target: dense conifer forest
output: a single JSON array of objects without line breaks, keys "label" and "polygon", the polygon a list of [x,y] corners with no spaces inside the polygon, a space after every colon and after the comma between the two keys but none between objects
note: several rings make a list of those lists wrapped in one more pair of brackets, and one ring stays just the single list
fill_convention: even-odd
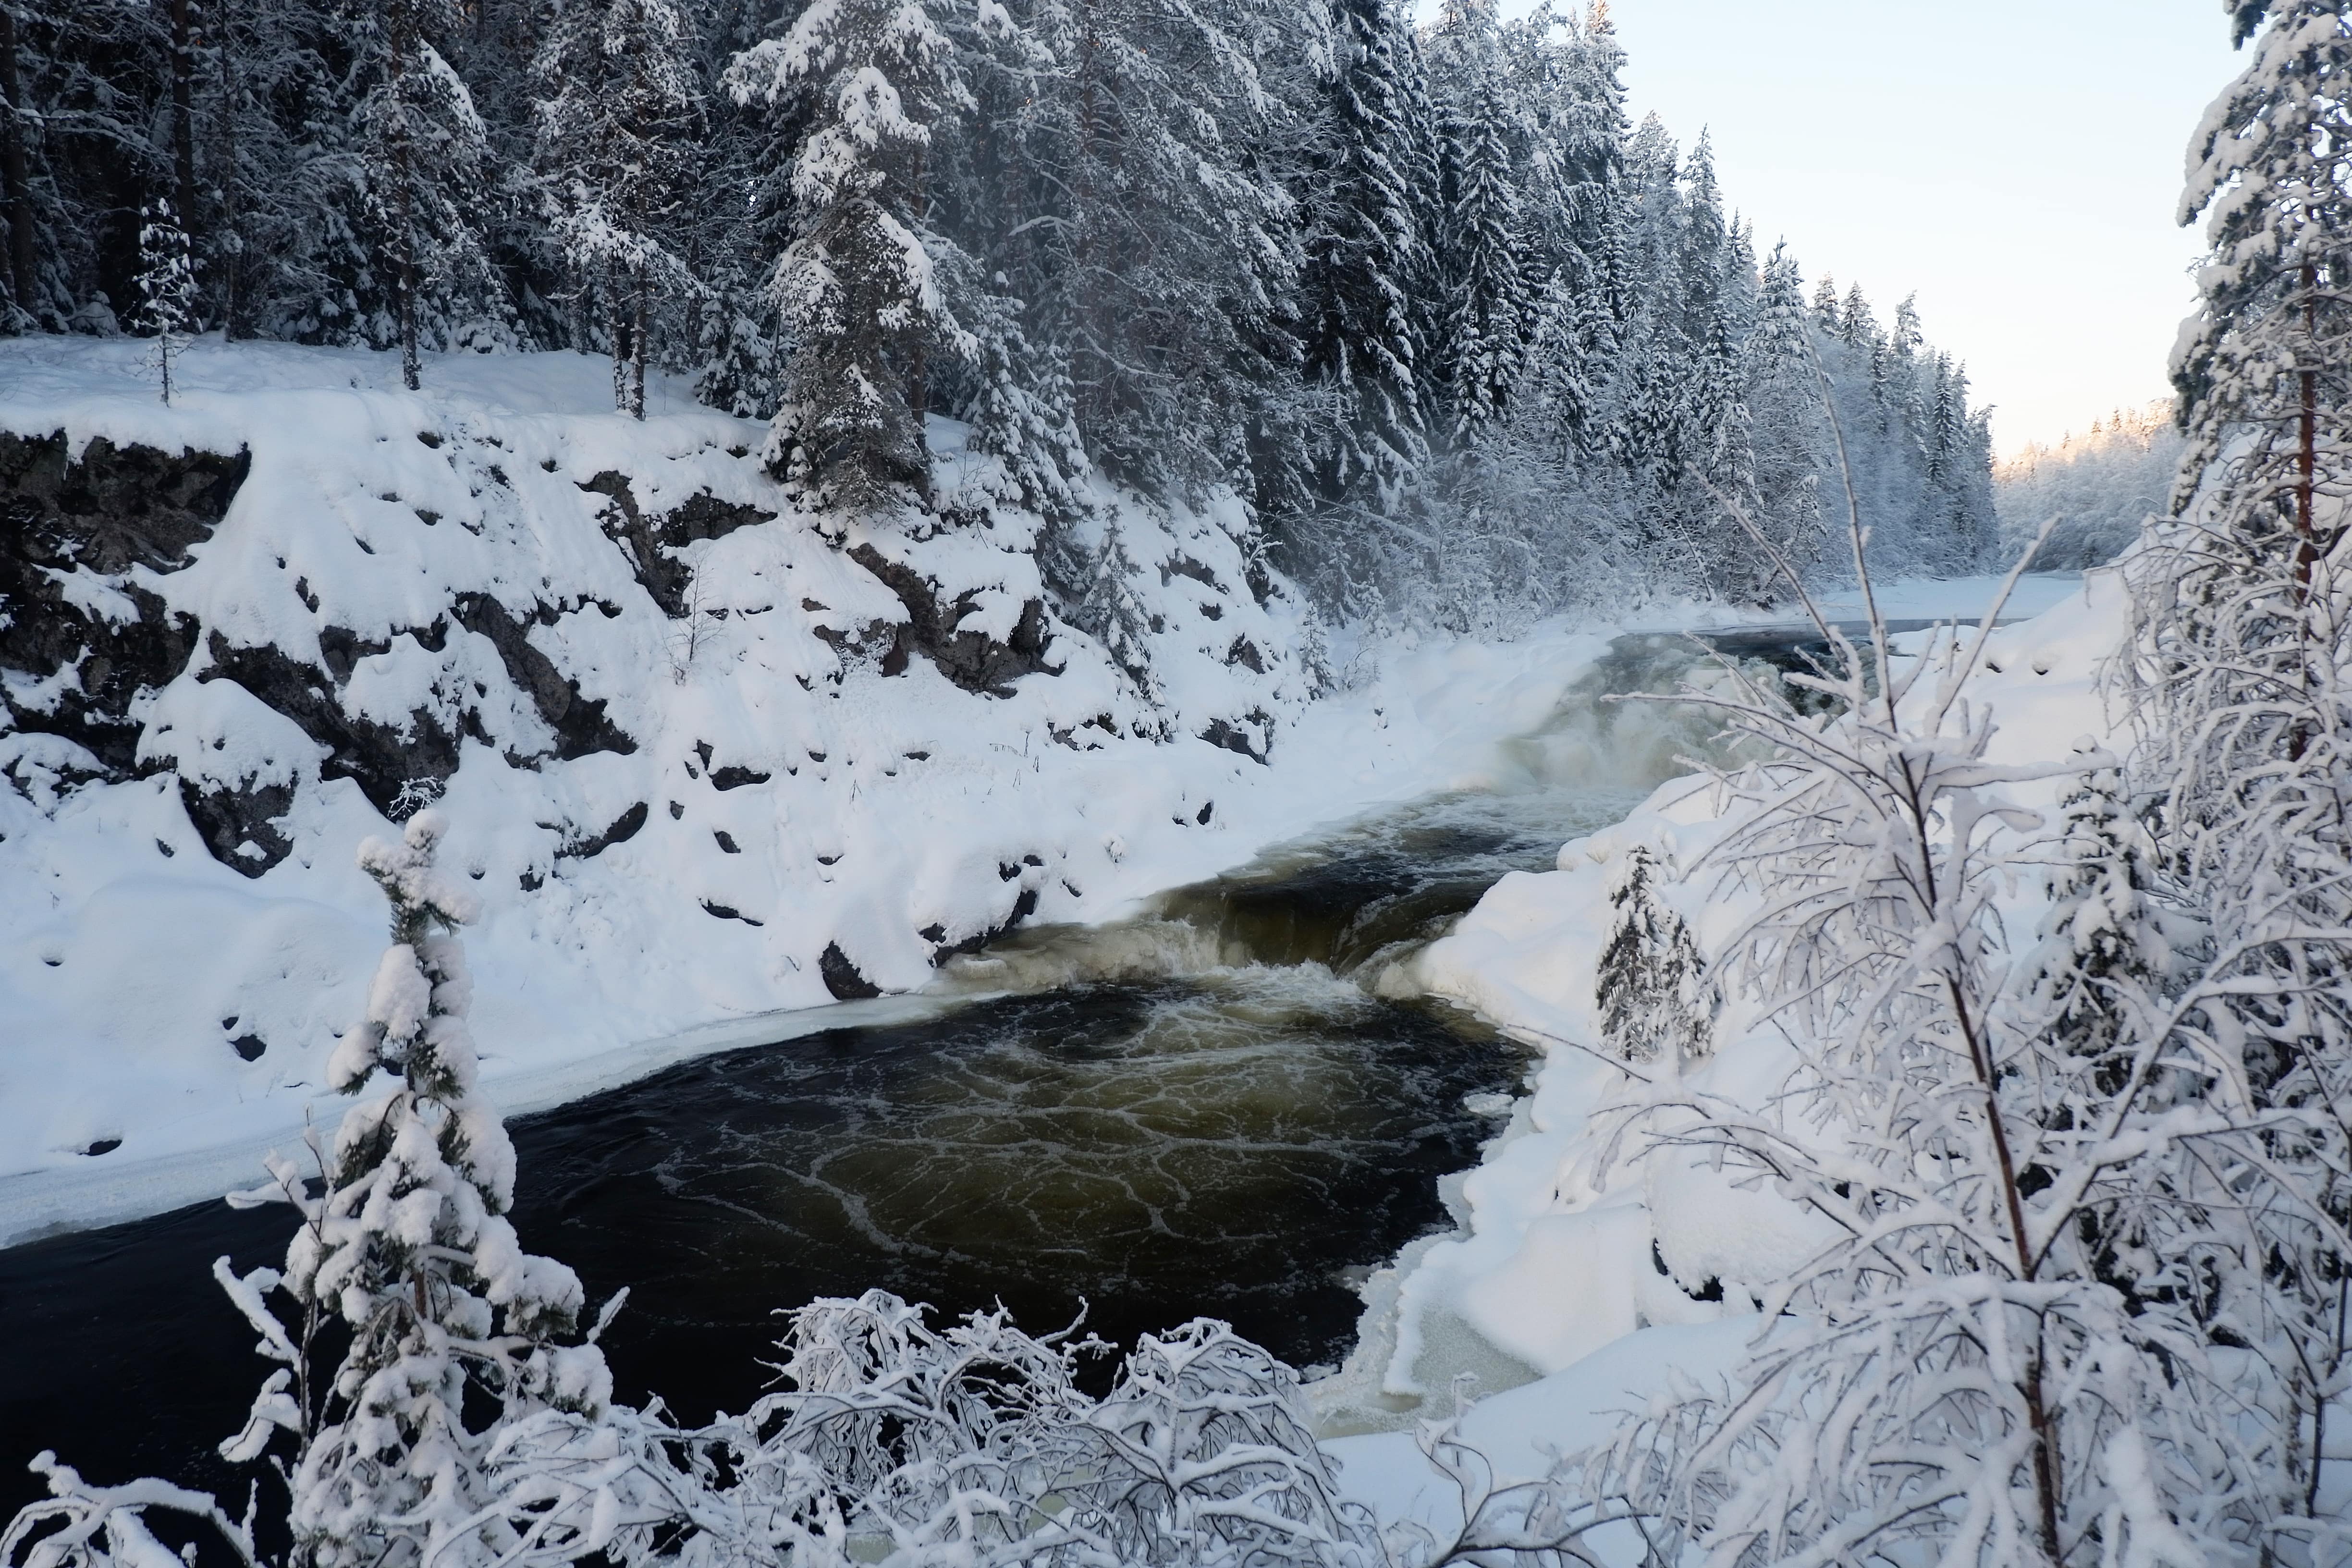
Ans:
[{"label": "dense conifer forest", "polygon": [[616,406],[642,416],[647,374],[683,376],[710,406],[773,421],[768,467],[824,506],[957,510],[929,492],[926,416],[961,420],[1049,526],[1039,552],[1062,612],[1115,645],[1129,635],[1099,487],[1178,502],[1228,489],[1247,502],[1247,548],[1286,572],[1336,619],[1490,630],[1630,590],[1772,597],[1774,552],[1832,575],[1845,568],[1818,493],[1842,436],[1886,571],[1974,570],[1995,547],[1988,434],[1960,365],[1926,342],[1911,300],[1886,310],[1800,266],[1717,183],[1705,132],[1685,145],[1654,118],[1632,123],[1607,9],[1509,20],[1465,0],[1424,27],[1390,0],[824,0],[802,7],[763,0],[26,0],[0,10],[0,188],[8,225],[0,317],[18,333],[194,333],[400,350],[412,385],[438,352],[568,348],[612,357]]}]

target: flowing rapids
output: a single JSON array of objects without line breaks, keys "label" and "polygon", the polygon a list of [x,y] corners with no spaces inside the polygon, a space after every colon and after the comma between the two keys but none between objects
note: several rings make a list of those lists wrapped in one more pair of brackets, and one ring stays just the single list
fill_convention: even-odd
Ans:
[{"label": "flowing rapids", "polygon": [[[953,1315],[1002,1302],[1034,1331],[1076,1321],[1112,1340],[1215,1315],[1300,1366],[1336,1364],[1352,1347],[1365,1274],[1448,1222],[1439,1179],[1473,1164],[1528,1066],[1521,1051],[1467,1016],[1411,997],[1395,964],[1443,931],[1504,873],[1549,868],[1561,842],[1612,822],[1707,743],[1708,723],[1687,707],[1600,701],[1607,694],[1672,692],[1697,661],[1685,638],[1624,637],[1482,782],[1277,848],[1238,872],[1164,895],[1144,919],[1111,927],[1032,930],[950,965],[940,985],[972,999],[921,1023],[834,1031],[701,1058],[513,1124],[521,1168],[516,1218],[527,1245],[574,1266],[596,1301],[625,1284],[631,1300],[605,1340],[625,1398],[656,1391],[689,1417],[746,1405],[770,1375],[758,1363],[781,1309],[877,1285]],[[243,1495],[211,1447],[237,1427],[264,1367],[207,1272],[222,1253],[244,1269],[282,1254],[289,1216],[208,1205],[0,1252],[0,1516],[32,1494],[23,1462],[46,1447],[101,1481],[149,1472]],[[1742,636],[1741,657],[1787,656],[1796,638]]]}]

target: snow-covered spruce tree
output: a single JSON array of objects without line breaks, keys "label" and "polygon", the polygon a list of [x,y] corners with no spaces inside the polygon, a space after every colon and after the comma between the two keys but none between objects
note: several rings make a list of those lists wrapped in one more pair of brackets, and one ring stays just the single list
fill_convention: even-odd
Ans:
[{"label": "snow-covered spruce tree", "polygon": [[142,299],[143,327],[155,338],[154,361],[159,376],[162,402],[171,403],[173,357],[184,345],[195,311],[195,283],[187,234],[177,220],[169,199],[158,197],[143,210],[140,235],[141,269],[138,281]]},{"label": "snow-covered spruce tree", "polygon": [[368,326],[371,339],[400,347],[404,384],[412,391],[420,386],[420,347],[425,341],[445,347],[461,327],[479,318],[503,319],[506,303],[483,239],[487,132],[465,84],[438,47],[462,25],[453,0],[352,0],[346,14],[358,78],[365,83],[357,108],[362,220],[380,274],[362,305],[381,313]]},{"label": "snow-covered spruce tree", "polygon": [[1522,368],[1522,350],[1533,307],[1522,262],[1521,197],[1508,132],[1511,111],[1490,9],[1473,5],[1456,7],[1444,24],[1455,81],[1444,111],[1443,177],[1444,205],[1439,226],[1438,254],[1445,301],[1444,366],[1448,441],[1456,450],[1475,449],[1509,405]]},{"label": "snow-covered spruce tree", "polygon": [[542,186],[548,231],[576,290],[602,294],[613,360],[616,406],[636,418],[644,418],[645,383],[657,298],[677,299],[698,289],[693,268],[682,250],[701,106],[693,25],[678,0],[567,0],[553,15],[531,69],[537,89],[535,163]]},{"label": "snow-covered spruce tree", "polygon": [[1435,199],[1435,172],[1424,156],[1429,110],[1412,29],[1388,0],[1338,0],[1338,54],[1328,84],[1328,127],[1313,150],[1299,197],[1307,235],[1300,282],[1306,378],[1334,392],[1339,406],[1317,462],[1318,498],[1383,508],[1426,458],[1424,406],[1411,297],[1431,280],[1428,225]]},{"label": "snow-covered spruce tree", "polygon": [[1605,1047],[1616,1060],[1687,1062],[1708,1053],[1715,1006],[1705,963],[1682,917],[1660,899],[1654,886],[1661,867],[1646,846],[1631,846],[1608,894],[1614,913],[1597,968],[1596,994]]},{"label": "snow-covered spruce tree", "polygon": [[920,0],[819,0],[795,17],[787,32],[736,57],[724,85],[739,103],[764,102],[806,117],[807,130],[791,165],[796,235],[775,266],[769,287],[793,342],[785,401],[774,416],[765,460],[779,478],[808,485],[826,501],[865,510],[924,495],[929,479],[923,426],[927,355],[968,355],[973,344],[951,315],[940,287],[939,258],[950,243],[930,227],[923,167],[936,126],[971,105],[955,48]]},{"label": "snow-covered spruce tree", "polygon": [[[565,1346],[583,1298],[569,1268],[522,1250],[506,1214],[512,1202],[514,1152],[496,1110],[476,1090],[477,1056],[465,1020],[471,988],[455,928],[473,917],[473,896],[433,866],[444,821],[430,808],[411,816],[399,843],[369,839],[359,858],[391,902],[393,941],[372,979],[364,1018],[342,1037],[328,1066],[331,1084],[356,1095],[389,1074],[390,1091],[352,1108],[323,1157],[323,1191],[313,1196],[299,1166],[273,1159],[274,1182],[236,1201],[291,1204],[302,1217],[283,1268],[216,1274],[263,1338],[262,1351],[287,1364],[265,1384],[245,1432],[223,1447],[231,1459],[257,1458],[281,1428],[293,1436],[289,1524],[303,1568],[399,1568],[403,1564],[494,1563],[514,1542],[510,1527],[498,1518],[484,1466],[502,1427],[539,1409],[554,1408],[593,1419],[609,1405],[612,1378],[593,1343]],[[329,1377],[314,1381],[307,1358],[321,1319],[341,1319],[351,1347]],[[293,1323],[282,1322],[267,1300],[274,1290],[292,1305]]]}]

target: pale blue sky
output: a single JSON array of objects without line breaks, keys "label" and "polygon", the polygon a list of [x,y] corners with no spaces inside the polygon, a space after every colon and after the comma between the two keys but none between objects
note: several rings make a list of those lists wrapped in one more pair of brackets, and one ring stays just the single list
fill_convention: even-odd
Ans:
[{"label": "pale blue sky", "polygon": [[1635,117],[1654,109],[1685,146],[1710,125],[1727,195],[1751,217],[1763,246],[1786,236],[1813,284],[1824,271],[1862,285],[1884,318],[1905,293],[1916,290],[1929,338],[1966,360],[1979,403],[1992,403],[1998,450],[2080,429],[2112,407],[2166,395],[2165,361],[2191,301],[2195,233],[2173,226],[2187,140],[2203,110],[2239,67],[2218,0],[1612,0],[1612,14],[1630,59],[1626,78]]}]

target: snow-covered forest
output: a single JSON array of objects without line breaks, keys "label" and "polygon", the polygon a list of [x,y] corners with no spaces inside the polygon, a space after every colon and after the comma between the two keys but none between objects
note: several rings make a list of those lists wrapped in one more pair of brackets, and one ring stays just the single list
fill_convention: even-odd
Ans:
[{"label": "snow-covered forest", "polygon": [[[2207,239],[2166,429],[2136,413],[1999,475],[1961,371],[1897,310],[1801,276],[1717,188],[1709,149],[1628,121],[1609,19],[1186,1],[822,0],[772,16],[636,0],[463,6],[434,0],[0,0],[10,320],[0,381],[0,1250],[138,1280],[92,1313],[0,1299],[0,1363],[68,1390],[42,1409],[121,1464],[207,1372],[179,1341],[37,1370],[72,1333],[223,1308],[256,1371],[198,1449],[111,1473],[10,1430],[42,1492],[0,1528],[1,1568],[2352,1568],[2352,0],[2224,0],[2242,68],[2191,133],[2179,216]],[[1232,1201],[1245,1224],[1301,1250],[1387,1195],[1307,1156],[1379,1140],[1335,1111],[1371,1056],[1313,1057],[1334,1027],[1444,1086],[1403,1141],[1449,1149],[1434,1222],[1318,1269],[1360,1315],[1344,1356],[1293,1366],[1209,1308],[1218,1255],[1149,1331],[1013,1319],[1009,1258],[1079,1253],[1101,1209],[1172,1235],[1219,1153],[1272,1173]],[[635,1282],[677,1367],[709,1359],[726,1279],[793,1205],[824,1205],[930,1290],[974,1258],[1000,1274],[942,1312],[877,1285],[757,1303],[769,1355],[698,1405],[629,1383]],[[685,1142],[740,1152],[757,1179],[711,1191],[673,1143],[642,1183],[615,1279],[550,1239],[640,1173],[593,1158],[530,1210],[520,1116],[696,1064]],[[910,1140],[877,1078],[762,1143],[749,1063],[773,1057],[789,1096],[861,1052],[898,1057],[935,1118]],[[186,1280],[113,1272],[229,1213],[283,1218]],[[951,1055],[925,1026],[1043,1000],[1007,1053]],[[663,1108],[598,1099],[562,1134],[601,1157]],[[700,1210],[747,1221],[686,1237],[702,1272],[654,1279],[656,1231]],[[1139,1289],[1139,1247],[1090,1260],[1107,1294]],[[74,1254],[46,1233],[150,1215]],[[1508,1059],[1510,1093],[1433,1068]],[[909,1186],[948,1233],[892,1228]]]},{"label": "snow-covered forest", "polygon": [[1171,501],[1230,490],[1248,503],[1244,541],[1339,617],[1496,629],[1564,607],[1665,591],[1770,597],[1771,568],[1727,509],[1742,508],[1779,549],[1836,574],[1817,490],[1829,454],[1815,360],[1834,382],[1851,461],[1878,514],[1873,546],[1887,571],[1977,570],[1993,543],[1987,437],[1958,364],[1924,342],[1916,310],[1816,284],[1717,185],[1705,137],[1685,149],[1655,121],[1630,125],[1607,12],[1510,20],[1467,3],[1422,30],[1393,0],[1212,0],[1171,7],[854,0],[806,8],[681,0],[595,3],[29,0],[0,32],[0,90],[7,97],[5,317],[20,331],[181,333],[400,349],[413,388],[431,351],[572,348],[612,356],[617,405],[641,413],[648,373],[677,374],[712,408],[773,421],[763,458],[777,477],[838,504],[950,507],[930,490],[924,414],[965,421],[1020,501],[1051,524],[1040,558],[1068,619],[1116,643],[1133,639],[1135,607],[1107,587],[1087,505],[1090,475]]},{"label": "snow-covered forest", "polygon": [[2111,562],[2137,540],[2146,521],[2168,511],[2184,447],[2171,400],[2161,400],[2140,409],[2118,409],[2094,423],[2086,436],[2069,435],[2053,447],[2034,442],[1996,464],[1992,476],[2003,551],[2011,558],[2030,545],[2045,522],[2053,526],[2035,555],[2036,564],[2050,569],[2084,568]]}]

